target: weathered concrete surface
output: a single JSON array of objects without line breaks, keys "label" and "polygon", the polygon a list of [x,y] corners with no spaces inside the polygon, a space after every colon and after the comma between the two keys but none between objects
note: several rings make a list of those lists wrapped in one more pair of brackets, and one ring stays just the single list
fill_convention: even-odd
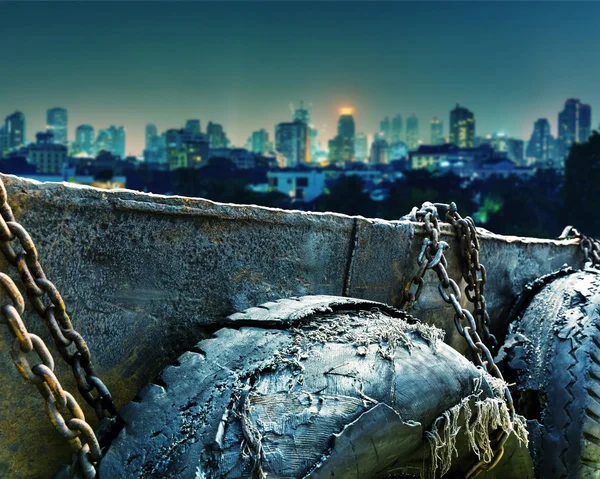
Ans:
[{"label": "weathered concrete surface", "polygon": [[[162,368],[230,314],[278,298],[311,294],[345,295],[399,305],[401,286],[416,270],[416,258],[423,236],[423,228],[406,221],[388,222],[334,214],[303,213],[249,206],[226,205],[200,199],[157,196],[126,191],[107,191],[61,184],[41,184],[3,175],[16,217],[27,228],[35,242],[47,274],[63,294],[74,324],[88,341],[99,373],[112,390],[120,407]],[[23,382],[10,361],[8,333],[0,335],[0,377],[3,387],[0,410],[0,477],[47,477],[57,464],[69,460],[69,450],[44,417],[42,401],[34,387]],[[568,263],[579,266],[583,259],[574,241],[553,241],[502,237],[481,231],[481,260],[489,270],[486,294],[496,333],[503,333],[502,314],[526,282]],[[465,348],[453,329],[451,309],[439,299],[433,273],[413,314],[446,330],[448,343],[461,350]],[[445,228],[443,237],[451,245],[449,274],[456,279],[460,277],[451,229]],[[28,312],[25,319],[30,330],[51,342],[39,319]],[[76,391],[66,368],[57,370],[59,377],[71,391]],[[1,259],[0,268],[16,278],[16,273]]]}]

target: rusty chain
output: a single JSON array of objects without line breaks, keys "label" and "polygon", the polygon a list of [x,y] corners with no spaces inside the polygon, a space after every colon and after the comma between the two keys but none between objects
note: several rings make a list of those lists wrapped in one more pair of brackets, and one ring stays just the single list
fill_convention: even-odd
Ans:
[{"label": "rusty chain", "polygon": [[[96,464],[101,458],[101,450],[97,439],[91,426],[87,423],[83,412],[74,397],[62,387],[54,372],[54,361],[52,356],[42,339],[38,336],[28,332],[22,320],[22,316],[25,308],[23,297],[11,278],[4,273],[0,273],[0,284],[9,297],[12,304],[6,304],[0,310],[0,324],[6,324],[14,339],[11,354],[15,366],[25,380],[35,385],[45,401],[46,413],[60,435],[67,440],[73,452],[82,475],[86,479],[92,479],[96,477]],[[30,353],[35,353],[40,362],[32,366],[26,356]],[[65,418],[64,413],[70,415],[69,419]]]},{"label": "rusty chain", "polygon": [[[425,202],[420,209],[414,208],[405,218],[424,224],[427,235],[424,239],[417,261],[419,269],[416,275],[404,286],[404,308],[410,309],[419,298],[423,290],[425,272],[430,269],[436,273],[439,280],[438,289],[443,301],[453,306],[455,312],[454,322],[458,332],[465,340],[472,355],[474,363],[495,377],[504,381],[502,374],[495,363],[490,348],[498,347],[496,339],[489,329],[489,317],[484,296],[484,287],[486,283],[486,269],[479,261],[479,243],[474,223],[470,217],[462,218],[458,213],[455,203],[444,204]],[[448,243],[440,239],[439,215],[438,208],[446,208],[446,221],[454,227],[461,250],[462,262],[462,275],[466,282],[465,296],[474,306],[473,313],[461,306],[460,301],[462,295],[459,286],[447,273],[447,261],[444,253],[449,247]],[[499,431],[497,437],[493,438],[492,461],[487,464],[482,458],[470,468],[465,477],[472,478],[484,471],[493,469],[501,459],[504,452],[504,445],[509,436],[509,432]],[[511,424],[514,424],[515,412],[513,401],[507,385],[504,394],[510,417]],[[482,332],[483,338],[478,334]]]},{"label": "rusty chain", "polygon": [[580,231],[572,226],[570,225],[565,227],[558,239],[578,238],[580,240],[579,245],[584,254],[586,265],[596,268],[600,268],[600,242],[594,238],[583,235]]},{"label": "rusty chain", "polygon": [[[117,413],[112,397],[107,388],[98,377],[91,363],[91,355],[87,344],[83,338],[73,327],[62,297],[55,285],[48,280],[38,260],[38,254],[34,243],[26,229],[16,221],[7,200],[7,193],[3,183],[0,179],[0,249],[9,263],[16,267],[27,292],[28,299],[49,330],[62,357],[72,368],[79,392],[87,403],[93,408],[100,419],[106,416],[115,417]],[[12,244],[16,240],[22,251],[15,251]],[[44,295],[48,301],[44,302]]]},{"label": "rusty chain", "polygon": [[[8,262],[16,268],[27,293],[28,300],[46,325],[60,354],[72,370],[81,396],[94,410],[99,419],[107,417],[119,419],[110,391],[97,375],[92,365],[90,351],[85,340],[73,327],[63,299],[57,288],[46,276],[38,260],[38,253],[32,238],[23,226],[16,221],[8,201],[6,189],[0,178],[0,249]],[[63,389],[54,373],[54,362],[42,338],[28,332],[21,318],[24,310],[24,303],[21,293],[9,277],[0,272],[0,282],[14,304],[2,307],[0,322],[8,325],[15,339],[11,355],[16,367],[26,380],[35,384],[46,401],[46,412],[61,435],[66,438],[74,452],[74,464],[86,479],[96,477],[96,465],[102,455],[98,440],[73,396]],[[25,355],[34,350],[42,362],[30,368]],[[66,410],[72,417],[66,421],[62,414]]]}]

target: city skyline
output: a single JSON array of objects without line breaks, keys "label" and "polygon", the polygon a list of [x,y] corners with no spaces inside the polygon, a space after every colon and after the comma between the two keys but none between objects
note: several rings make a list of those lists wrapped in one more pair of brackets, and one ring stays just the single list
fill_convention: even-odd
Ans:
[{"label": "city skyline", "polygon": [[[200,118],[204,129],[209,121],[221,124],[235,145],[243,146],[253,131],[264,127],[273,138],[275,124],[291,120],[287,106],[303,99],[313,104],[311,115],[322,145],[335,136],[339,107],[350,106],[355,109],[356,131],[373,134],[384,117],[400,113],[405,121],[414,112],[420,120],[420,139],[427,140],[429,121],[436,115],[444,122],[444,136],[448,134],[448,112],[458,100],[477,115],[477,135],[500,131],[527,140],[537,118],[548,118],[554,136],[557,131],[557,114],[567,98],[579,98],[592,106],[600,104],[600,92],[596,86],[600,68],[590,58],[585,62],[585,46],[600,40],[595,24],[600,16],[600,5],[550,3],[539,9],[535,4],[439,2],[433,9],[431,3],[353,3],[353,9],[344,9],[340,2],[288,3],[187,3],[165,4],[72,3],[46,3],[31,4],[2,3],[0,7],[11,42],[0,45],[0,53],[7,68],[0,80],[0,113],[4,117],[17,110],[26,113],[28,140],[46,127],[46,110],[58,106],[69,110],[69,140],[73,139],[76,126],[90,123],[97,130],[113,124],[124,125],[127,132],[127,153],[142,154],[146,124],[154,123],[159,131],[182,127],[188,118]],[[32,28],[21,29],[18,19],[27,14]],[[64,55],[40,55],[40,46]],[[218,19],[226,19],[228,27],[220,30]]]}]

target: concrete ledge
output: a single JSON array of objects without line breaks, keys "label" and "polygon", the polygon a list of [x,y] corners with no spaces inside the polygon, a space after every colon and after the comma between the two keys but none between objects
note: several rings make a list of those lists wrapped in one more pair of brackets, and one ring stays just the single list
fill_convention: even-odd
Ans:
[{"label": "concrete ledge", "polygon": [[[206,200],[145,194],[124,190],[109,191],[65,184],[40,183],[2,175],[15,215],[33,237],[47,275],[62,293],[75,326],[88,341],[98,371],[114,393],[119,407],[124,404],[168,362],[220,325],[228,315],[279,298],[312,294],[352,296],[399,306],[402,286],[417,270],[416,259],[424,234],[423,226],[404,221],[386,221],[332,214],[296,212],[252,206],[220,204]],[[34,387],[23,382],[11,362],[9,333],[0,333],[0,379],[3,385],[0,407],[0,477],[45,477],[61,463],[69,461],[70,453],[45,416],[42,401]],[[495,333],[504,334],[502,317],[525,283],[566,263],[580,267],[583,258],[575,242],[498,236],[481,229],[481,260],[488,272],[487,297]],[[438,297],[435,273],[430,274],[420,303],[415,308],[412,314],[447,331],[446,342],[464,352],[463,340],[454,331],[452,311]],[[460,278],[453,231],[445,224],[442,235],[452,248],[448,255],[450,276]],[[25,320],[30,331],[52,343],[40,320],[28,308]],[[70,391],[76,391],[69,369],[60,366],[57,376]],[[1,258],[0,268],[17,280],[16,272]],[[86,409],[86,417],[93,418],[92,410]]]}]

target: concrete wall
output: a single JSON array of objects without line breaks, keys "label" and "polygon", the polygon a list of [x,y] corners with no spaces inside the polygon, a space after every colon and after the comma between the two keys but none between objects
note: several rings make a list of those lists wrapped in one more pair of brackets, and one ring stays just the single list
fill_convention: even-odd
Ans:
[{"label": "concrete wall", "polygon": [[[124,190],[108,191],[62,184],[42,184],[2,175],[17,219],[25,226],[36,243],[46,274],[62,292],[73,322],[89,344],[97,370],[112,391],[119,407],[131,400],[139,389],[180,353],[210,333],[228,314],[278,298],[311,294],[343,295],[380,301],[399,306],[403,284],[416,272],[416,258],[425,232],[421,226],[405,221],[392,222],[333,214],[293,212],[259,207],[219,204],[207,200],[149,195]],[[35,387],[23,381],[10,360],[11,337],[6,329],[0,333],[0,477],[48,477],[60,463],[70,461],[69,448],[50,425]],[[504,334],[503,315],[526,282],[568,263],[579,267],[583,259],[575,241],[557,241],[497,236],[481,229],[481,259],[488,271],[487,297],[495,333]],[[463,342],[454,330],[452,309],[439,299],[434,273],[430,273],[421,301],[414,309],[414,315],[447,330],[446,342],[464,352]],[[458,281],[460,277],[453,231],[445,225],[442,238],[450,243],[449,274]],[[40,320],[28,308],[25,318],[28,329],[52,343]],[[69,370],[60,366],[56,374],[70,392],[77,392]],[[16,272],[1,257],[0,268],[17,280]],[[86,408],[86,417],[94,419],[92,411]]]}]

